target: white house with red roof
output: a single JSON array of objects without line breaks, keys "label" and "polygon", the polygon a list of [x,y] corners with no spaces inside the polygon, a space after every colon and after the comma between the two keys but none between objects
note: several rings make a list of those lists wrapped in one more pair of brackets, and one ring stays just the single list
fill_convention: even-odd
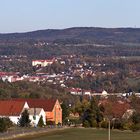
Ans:
[{"label": "white house with red roof", "polygon": [[24,110],[29,108],[29,107],[27,103],[28,102],[23,101],[21,102],[17,101],[13,101],[9,100],[10,101],[0,101],[0,117],[8,117],[14,124],[18,124],[19,119],[21,116],[21,115]]},{"label": "white house with red roof", "polygon": [[0,117],[5,117],[10,119],[14,124],[18,124],[19,120],[21,117],[22,112],[26,109],[28,110],[29,115],[29,119],[31,120],[30,124],[32,125],[30,126],[37,126],[37,125],[39,121],[41,116],[42,116],[42,118],[45,125],[46,123],[46,114],[43,108],[39,108],[35,107],[33,108],[29,108],[29,106],[27,102],[23,100],[17,101],[19,100],[6,100],[4,101],[0,101]]},{"label": "white house with red roof", "polygon": [[0,100],[0,117],[7,117],[15,124],[17,124],[22,113],[25,109],[27,109],[29,113],[29,119],[31,120],[31,124],[32,126],[36,126],[37,125],[39,120],[42,115],[44,123],[45,124],[46,124],[46,120],[54,122],[56,124],[62,123],[62,109],[60,104],[58,100],[56,99],[14,99],[10,100],[4,100],[6,101]]},{"label": "white house with red roof", "polygon": [[72,95],[82,95],[82,89],[80,88],[70,88],[69,91]]},{"label": "white house with red roof", "polygon": [[41,67],[45,67],[49,65],[51,65],[57,60],[53,58],[54,59],[44,60],[33,60],[32,62],[32,66],[36,66],[40,65]]},{"label": "white house with red roof", "polygon": [[62,109],[60,104],[58,100],[56,99],[13,99],[16,101],[22,101],[20,102],[24,101],[28,103],[30,109],[31,108],[37,108],[35,109],[39,108],[43,108],[43,111],[44,109],[46,115],[46,119],[47,121],[51,121],[55,123],[55,124],[59,124],[60,122],[62,125]]}]

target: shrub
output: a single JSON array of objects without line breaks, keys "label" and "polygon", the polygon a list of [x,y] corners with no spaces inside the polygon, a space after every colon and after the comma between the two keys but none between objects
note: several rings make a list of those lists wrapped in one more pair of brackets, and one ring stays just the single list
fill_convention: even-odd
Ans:
[{"label": "shrub", "polygon": [[60,122],[56,125],[59,127],[63,126],[62,125]]},{"label": "shrub", "polygon": [[133,123],[130,128],[133,132],[135,132],[140,130],[140,122],[139,124],[135,124]]},{"label": "shrub", "polygon": [[114,129],[123,129],[123,122],[120,120],[117,119],[113,121],[113,125]]},{"label": "shrub", "polygon": [[124,122],[122,126],[124,130],[130,130],[130,128],[132,124],[131,122]]},{"label": "shrub", "polygon": [[4,118],[0,118],[0,132],[4,132],[7,131],[8,127],[7,122],[6,124],[6,119]]},{"label": "shrub", "polygon": [[104,128],[108,128],[108,122],[105,120],[101,122],[101,127]]},{"label": "shrub", "polygon": [[96,120],[92,120],[90,123],[90,126],[93,127],[97,127],[97,123]]},{"label": "shrub", "polygon": [[135,114],[134,112],[131,118],[133,123],[136,124],[140,123],[140,113],[135,112]]},{"label": "shrub", "polygon": [[87,127],[85,128],[90,127],[90,125],[88,121],[86,119],[83,123],[83,127]]},{"label": "shrub", "polygon": [[53,121],[47,121],[46,124],[49,125],[55,125],[55,122]]},{"label": "shrub", "polygon": [[82,124],[81,120],[79,119],[70,119],[70,121],[75,127],[81,124]]}]

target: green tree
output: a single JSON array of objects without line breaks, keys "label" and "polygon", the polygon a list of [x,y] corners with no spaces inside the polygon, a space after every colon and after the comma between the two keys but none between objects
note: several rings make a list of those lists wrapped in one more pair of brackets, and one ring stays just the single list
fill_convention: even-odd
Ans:
[{"label": "green tree", "polygon": [[9,128],[13,126],[13,122],[8,118],[4,118],[4,120],[6,124],[7,127]]},{"label": "green tree", "polygon": [[90,102],[85,99],[83,99],[82,102],[78,101],[75,106],[75,111],[77,114],[78,112],[81,117],[84,113],[89,107],[90,106]]},{"label": "green tree", "polygon": [[140,129],[140,113],[136,112],[134,113],[133,114],[131,118],[132,122],[132,126],[131,124],[130,128],[133,132],[134,131],[139,131]]},{"label": "green tree", "polygon": [[98,127],[100,122],[102,121],[103,117],[102,113],[101,113],[100,109],[97,104],[96,100],[94,98],[91,100],[90,107],[84,112],[83,119],[83,127],[85,123],[86,125],[88,121],[88,124],[89,122],[90,127]]},{"label": "green tree", "polygon": [[12,123],[9,118],[0,118],[0,132],[3,132],[8,131],[6,130],[12,126]]},{"label": "green tree", "polygon": [[30,126],[30,122],[31,122],[29,118],[29,114],[27,109],[26,108],[22,114],[21,113],[21,118],[19,120],[19,126],[24,127],[29,127]]},{"label": "green tree", "polygon": [[62,112],[62,117],[63,123],[69,115],[70,113],[69,109],[65,103],[64,102],[61,104]]},{"label": "green tree", "polygon": [[140,113],[135,112],[135,114],[134,112],[131,118],[133,123],[136,124],[140,123]]},{"label": "green tree", "polygon": [[46,126],[45,125],[43,119],[43,117],[42,114],[40,118],[37,126],[42,127]]}]

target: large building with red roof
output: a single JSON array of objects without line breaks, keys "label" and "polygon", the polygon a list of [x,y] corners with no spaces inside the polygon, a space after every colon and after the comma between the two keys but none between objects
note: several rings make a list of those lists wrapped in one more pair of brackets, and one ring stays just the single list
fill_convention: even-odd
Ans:
[{"label": "large building with red roof", "polygon": [[33,60],[32,62],[32,66],[36,66],[40,65],[41,67],[45,67],[54,63],[55,61],[55,59],[50,59],[52,60]]},{"label": "large building with red roof", "polygon": [[46,119],[47,121],[51,121],[55,123],[55,124],[62,123],[62,109],[60,104],[58,100],[56,99],[14,99],[17,101],[22,101],[20,102],[25,101],[28,103],[30,109],[31,108],[43,108],[46,114]]},{"label": "large building with red roof", "polygon": [[13,123],[17,124],[21,115],[21,113],[25,110],[23,109],[28,109],[29,107],[27,103],[28,102],[22,101],[23,102],[15,101],[0,101],[0,117],[8,117]]}]

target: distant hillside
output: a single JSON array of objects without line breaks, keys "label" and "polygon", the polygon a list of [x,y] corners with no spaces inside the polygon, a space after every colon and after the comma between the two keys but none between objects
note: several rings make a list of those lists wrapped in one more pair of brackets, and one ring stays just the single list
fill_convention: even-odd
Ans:
[{"label": "distant hillside", "polygon": [[0,34],[0,41],[4,41],[21,40],[32,40],[30,39],[37,40],[53,41],[60,42],[70,42],[85,43],[89,42],[110,44],[111,42],[111,44],[115,42],[123,42],[140,43],[140,29],[136,28],[103,28],[85,27],[74,27],[76,28],[71,28],[59,30],[52,29],[35,31],[31,32],[23,33],[18,33],[4,34]]},{"label": "distant hillside", "polygon": [[140,29],[136,28],[106,28],[84,27],[74,27],[76,28],[71,28],[59,30],[52,29],[46,30],[42,30],[24,33],[22,33],[0,34],[0,55],[25,55],[29,57],[34,59],[39,58],[43,58],[69,54],[85,55],[92,56],[140,56]]}]

